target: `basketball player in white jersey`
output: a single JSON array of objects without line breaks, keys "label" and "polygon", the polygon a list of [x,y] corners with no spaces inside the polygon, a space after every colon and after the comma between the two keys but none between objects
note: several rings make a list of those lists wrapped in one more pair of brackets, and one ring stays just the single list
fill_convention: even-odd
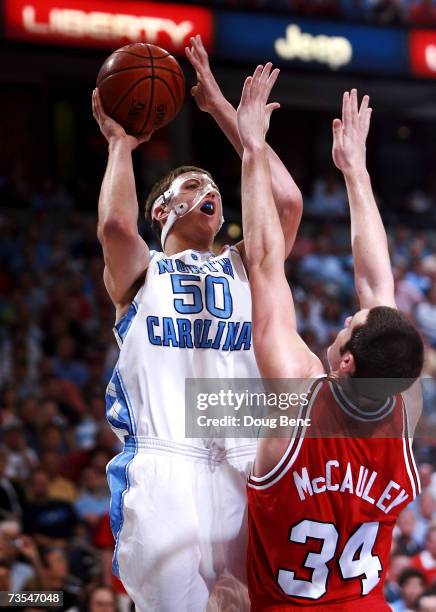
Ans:
[{"label": "basketball player in white jersey", "polygon": [[[104,282],[116,309],[115,334],[120,347],[120,357],[107,390],[107,419],[124,444],[124,450],[107,466],[111,493],[111,524],[116,540],[113,566],[140,612],[200,612],[205,609],[211,588],[224,570],[243,575],[245,568],[246,508],[245,481],[256,450],[252,440],[237,439],[220,442],[185,438],[185,378],[249,378],[258,376],[251,340],[251,300],[242,242],[215,255],[212,244],[224,218],[220,193],[209,172],[193,167],[183,167],[172,172],[153,188],[147,202],[148,214],[161,237],[163,252],[150,251],[137,230],[138,209],[131,153],[142,141],[126,134],[123,128],[105,114],[97,91],[93,95],[93,113],[109,146],[109,158],[100,196],[98,233],[105,257]],[[198,82],[194,92],[201,107],[210,112],[239,153],[243,153],[237,131],[236,110],[225,100],[211,74],[206,53],[198,37],[186,53],[197,71]],[[290,251],[301,216],[301,194],[279,158],[269,150],[274,196]]]}]

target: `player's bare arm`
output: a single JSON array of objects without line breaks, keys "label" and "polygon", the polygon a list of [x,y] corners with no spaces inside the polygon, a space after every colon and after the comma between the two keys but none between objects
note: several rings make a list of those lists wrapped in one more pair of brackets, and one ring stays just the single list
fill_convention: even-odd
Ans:
[{"label": "player's bare arm", "polygon": [[142,142],[149,140],[149,135],[139,139],[126,134],[124,129],[104,112],[98,90],[94,90],[92,98],[93,114],[108,144],[108,162],[100,193],[98,209],[98,237],[102,245],[105,260],[104,281],[108,292],[117,309],[117,320],[121,316],[134,296],[136,284],[147,268],[149,257],[149,249],[137,231],[138,208],[131,152]]},{"label": "player's bare arm", "polygon": [[361,308],[371,308],[377,306],[385,306],[396,307],[394,295],[394,281],[390,262],[386,232],[375,200],[368,171],[366,165],[366,141],[369,129],[372,109],[368,107],[370,97],[364,96],[359,110],[358,105],[357,92],[354,88],[351,93],[345,92],[343,97],[342,118],[333,120],[333,159],[336,166],[343,174],[348,194],[351,220],[351,235],[356,289]]},{"label": "player's bare arm", "polygon": [[[197,84],[190,90],[201,110],[207,112],[211,115],[242,159],[243,147],[238,130],[236,111],[232,105],[224,96],[210,68],[208,56],[201,39],[200,35],[191,38],[191,47],[186,47],[186,55],[196,72]],[[302,215],[303,202],[301,193],[285,166],[273,149],[266,144],[272,180],[272,190],[274,201],[278,211],[282,230],[285,236],[285,251],[287,257],[291,251]]]},{"label": "player's bare arm", "polygon": [[322,364],[301,339],[296,330],[295,312],[291,292],[284,271],[284,263],[286,256],[286,245],[272,191],[269,158],[265,138],[272,111],[279,106],[276,102],[268,104],[268,97],[278,75],[278,69],[271,71],[271,64],[267,64],[264,68],[258,67],[252,76],[246,79],[237,113],[238,128],[243,147],[242,170],[242,210],[246,255],[250,278],[253,308],[253,330],[255,354],[262,378],[285,378],[314,376],[323,372]]}]

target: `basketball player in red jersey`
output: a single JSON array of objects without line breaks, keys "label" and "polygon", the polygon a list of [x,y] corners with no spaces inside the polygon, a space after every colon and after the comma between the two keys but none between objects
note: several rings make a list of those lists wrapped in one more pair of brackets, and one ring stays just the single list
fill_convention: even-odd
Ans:
[{"label": "basketball player in red jersey", "polygon": [[[390,609],[383,597],[383,585],[389,557],[392,531],[399,513],[419,492],[419,483],[410,445],[414,423],[408,422],[408,407],[404,392],[420,374],[423,360],[423,343],[415,329],[395,307],[393,281],[385,232],[373,195],[366,164],[365,146],[371,115],[366,95],[359,109],[356,90],[344,93],[342,119],[333,121],[333,160],[344,176],[349,196],[355,277],[360,310],[347,321],[328,350],[330,373],[326,374],[319,358],[312,353],[297,333],[292,295],[284,273],[285,251],[283,237],[271,193],[271,179],[264,138],[274,104],[266,104],[275,74],[257,70],[245,83],[237,116],[240,136],[243,144],[242,197],[244,236],[252,291],[254,347],[260,372],[265,379],[313,378],[307,405],[301,407],[299,417],[311,420],[312,426],[297,426],[286,439],[260,438],[253,472],[248,481],[249,535],[248,571],[252,611],[313,610],[382,612]],[[363,387],[362,378],[383,378],[378,385]]]}]

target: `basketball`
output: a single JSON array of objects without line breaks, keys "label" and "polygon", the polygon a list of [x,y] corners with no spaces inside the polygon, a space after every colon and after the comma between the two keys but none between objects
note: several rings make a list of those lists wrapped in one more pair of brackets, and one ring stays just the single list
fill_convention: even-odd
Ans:
[{"label": "basketball", "polygon": [[116,50],[106,60],[98,73],[97,84],[105,112],[122,126],[128,134],[137,136],[152,132],[166,125],[173,120],[180,110],[184,98],[185,86],[184,75],[177,61],[169,52],[155,45],[144,43],[133,43]]}]

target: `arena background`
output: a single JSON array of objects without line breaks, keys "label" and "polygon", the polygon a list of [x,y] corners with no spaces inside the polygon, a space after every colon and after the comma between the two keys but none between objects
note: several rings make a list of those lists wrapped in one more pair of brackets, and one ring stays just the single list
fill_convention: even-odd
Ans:
[{"label": "arena background", "polygon": [[[402,513],[396,529],[386,593],[395,610],[421,609],[415,600],[436,581],[436,441],[433,434],[436,418],[436,258],[436,5],[432,0],[251,0],[176,4],[89,0],[3,0],[0,54],[0,590],[63,589],[65,610],[129,610],[129,599],[109,572],[113,545],[108,522],[109,498],[104,471],[119,446],[105,422],[104,391],[118,353],[111,331],[115,314],[102,284],[102,253],[96,238],[96,206],[107,155],[106,145],[91,114],[91,94],[99,67],[112,49],[136,40],[155,43],[175,53],[185,71],[188,92],[196,78],[182,51],[191,34],[201,33],[211,59],[212,68],[226,96],[237,105],[244,77],[260,62],[271,60],[282,69],[272,97],[283,105],[273,118],[268,140],[284,160],[304,194],[305,212],[295,248],[286,266],[293,285],[301,334],[316,352],[322,352],[354,306],[348,211],[343,183],[331,160],[331,120],[339,114],[342,92],[353,87],[370,95],[374,112],[368,147],[369,166],[383,219],[388,227],[399,305],[417,324],[426,342],[425,409],[415,450],[423,486],[422,496]],[[143,201],[153,182],[180,163],[194,163],[211,171],[223,194],[226,222],[219,237],[222,244],[240,239],[240,162],[211,117],[199,111],[189,94],[178,118],[134,154],[139,201]],[[143,220],[140,229],[155,248],[160,247]],[[122,27],[113,15],[125,15]]]}]

